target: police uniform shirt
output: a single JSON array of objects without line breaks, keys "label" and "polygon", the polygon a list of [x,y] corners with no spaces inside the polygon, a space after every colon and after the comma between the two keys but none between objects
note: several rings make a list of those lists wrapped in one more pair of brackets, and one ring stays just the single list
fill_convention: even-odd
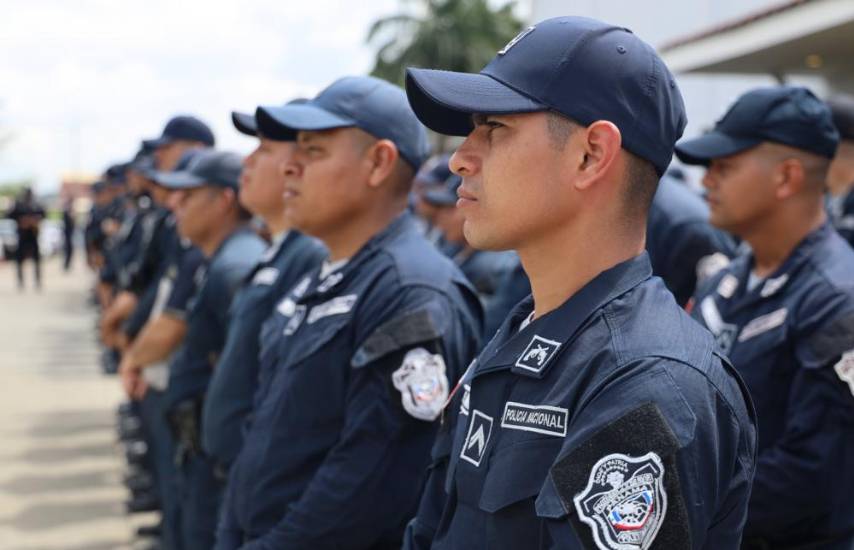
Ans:
[{"label": "police uniform shirt", "polygon": [[854,248],[854,188],[845,195],[832,200],[831,212],[833,219],[834,226],[841,236]]},{"label": "police uniform shirt", "polygon": [[264,252],[265,242],[249,228],[242,228],[235,231],[225,239],[207,263],[201,265],[195,275],[195,285],[198,290],[188,304],[187,330],[182,347],[170,366],[170,375],[167,401],[172,407],[183,400],[200,397],[206,389],[212,370],[225,343],[229,310],[233,296],[246,276]]},{"label": "police uniform shirt", "polygon": [[204,450],[223,467],[230,465],[242,445],[242,427],[244,419],[251,409],[253,396],[258,382],[259,348],[259,335],[262,323],[271,315],[276,300],[297,283],[306,273],[319,265],[326,251],[318,241],[295,231],[291,231],[276,240],[249,274],[232,303],[226,343],[214,370],[205,401],[202,425]]},{"label": "police uniform shirt", "polygon": [[813,542],[854,529],[854,518],[849,511],[850,496],[854,490],[854,472],[851,467],[854,454],[854,290],[854,253],[827,223],[804,239],[776,272],[749,289],[753,259],[751,255],[742,256],[702,286],[695,297],[692,315],[708,328],[743,377],[754,399],[759,423],[759,456],[745,536],[766,539],[776,548],[782,543]]},{"label": "police uniform shirt", "polygon": [[404,549],[468,549],[710,549],[737,549],[746,512],[755,452],[755,426],[748,396],[731,366],[716,352],[713,339],[680,309],[659,278],[653,278],[646,252],[600,274],[557,309],[524,325],[534,307],[531,297],[520,303],[468,370],[446,410],[445,424],[433,450],[434,467],[418,514],[408,527]]},{"label": "police uniform shirt", "polygon": [[449,381],[457,378],[478,348],[482,317],[477,297],[457,268],[422,237],[411,215],[403,214],[367,243],[344,266],[322,278],[318,268],[300,281],[276,306],[274,318],[265,325],[264,337],[274,342],[262,342],[261,379],[242,450],[231,470],[218,539],[217,549],[302,549],[398,547],[404,526],[417,505],[439,412],[449,392]]}]

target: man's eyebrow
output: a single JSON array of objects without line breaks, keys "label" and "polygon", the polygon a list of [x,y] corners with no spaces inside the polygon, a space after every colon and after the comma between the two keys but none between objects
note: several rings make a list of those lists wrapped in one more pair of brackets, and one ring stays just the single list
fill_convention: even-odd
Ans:
[{"label": "man's eyebrow", "polygon": [[471,119],[474,126],[477,126],[485,124],[488,118],[488,115],[482,114],[472,114]]}]

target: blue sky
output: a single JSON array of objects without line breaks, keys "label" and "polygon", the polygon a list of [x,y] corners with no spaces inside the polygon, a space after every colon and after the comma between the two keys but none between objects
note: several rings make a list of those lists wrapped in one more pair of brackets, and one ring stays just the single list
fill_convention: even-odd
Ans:
[{"label": "blue sky", "polygon": [[12,134],[0,151],[0,182],[31,176],[40,192],[56,189],[62,172],[73,170],[100,172],[110,163],[125,160],[135,152],[141,139],[158,135],[168,117],[176,113],[193,113],[211,124],[221,147],[247,153],[254,143],[231,128],[230,110],[250,110],[259,104],[280,103],[293,97],[313,94],[339,75],[365,73],[371,66],[372,50],[363,43],[367,27],[378,17],[399,11],[398,0],[363,0],[357,3],[331,0],[287,1],[257,0],[218,2],[195,0],[77,0],[6,0],[0,24],[0,134]]}]

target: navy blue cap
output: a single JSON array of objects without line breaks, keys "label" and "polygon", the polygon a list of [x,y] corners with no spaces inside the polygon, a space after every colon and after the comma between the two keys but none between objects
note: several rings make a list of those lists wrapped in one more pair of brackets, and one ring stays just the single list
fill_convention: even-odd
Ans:
[{"label": "navy blue cap", "polygon": [[452,173],[449,166],[450,154],[443,154],[431,158],[422,166],[415,178],[417,182],[428,185],[434,185],[443,184],[450,177]]},{"label": "navy blue cap", "polygon": [[615,124],[621,132],[623,148],[652,163],[662,175],[672,158],[674,144],[681,136],[686,123],[684,103],[674,77],[653,49],[627,29],[583,17],[560,17],[543,21],[524,30],[501,50],[479,74],[472,74],[412,68],[407,69],[406,88],[410,103],[421,121],[436,132],[449,135],[466,136],[473,130],[472,114],[512,114],[548,111],[557,112],[585,126],[599,120],[606,120]]},{"label": "navy blue cap", "polygon": [[716,124],[713,130],[699,137],[683,141],[676,146],[676,153],[679,159],[686,164],[707,165],[713,159],[730,156],[747,150],[764,142],[775,142],[832,159],[838,145],[839,135],[833,124],[830,109],[807,88],[791,86],[757,88],[742,95]]},{"label": "navy blue cap", "polygon": [[425,201],[435,206],[446,207],[455,206],[458,198],[457,191],[462,182],[462,178],[455,174],[451,174],[442,186],[437,186],[425,192],[423,196]]},{"label": "navy blue cap", "polygon": [[334,82],[311,100],[303,104],[274,107],[261,106],[256,112],[256,119],[261,132],[267,134],[265,128],[277,128],[292,132],[294,138],[298,131],[320,131],[338,128],[357,127],[377,138],[390,140],[395,144],[402,158],[417,171],[430,152],[425,130],[412,111],[402,90],[390,83],[373,77],[360,76],[342,78]]},{"label": "navy blue cap", "polygon": [[848,95],[838,95],[831,98],[827,102],[831,110],[833,122],[839,133],[841,140],[854,140],[854,96]]},{"label": "navy blue cap", "polygon": [[[239,132],[249,136],[262,137],[276,141],[294,141],[296,136],[296,132],[288,128],[284,128],[278,124],[271,124],[265,120],[266,124],[259,124],[255,114],[233,111],[231,115],[233,124]],[[296,105],[305,103],[309,100],[302,98],[297,98],[286,103],[283,105]]]},{"label": "navy blue cap", "polygon": [[238,191],[239,187],[239,180],[242,168],[242,157],[234,153],[214,150],[199,150],[189,161],[188,165],[182,170],[170,172],[159,172],[153,175],[154,182],[171,189],[186,189],[199,187],[207,185],[228,188]]},{"label": "navy blue cap", "polygon": [[127,182],[127,178],[126,173],[129,167],[129,163],[117,163],[108,167],[105,173],[105,180],[110,185],[121,185]]},{"label": "navy blue cap", "polygon": [[211,147],[215,144],[215,139],[213,134],[209,127],[199,119],[192,116],[182,115],[174,117],[168,121],[160,137],[155,139],[147,140],[143,141],[143,147],[155,149],[179,140],[200,142]]}]

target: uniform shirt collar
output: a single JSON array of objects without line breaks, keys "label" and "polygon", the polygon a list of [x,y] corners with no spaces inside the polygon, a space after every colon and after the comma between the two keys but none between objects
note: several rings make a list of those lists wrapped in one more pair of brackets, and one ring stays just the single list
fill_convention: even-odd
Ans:
[{"label": "uniform shirt collar", "polygon": [[316,294],[334,294],[333,290],[350,279],[352,275],[356,271],[378,252],[386,247],[395,239],[404,232],[417,232],[417,227],[410,213],[404,212],[396,218],[384,229],[373,237],[352,257],[343,266],[331,273],[327,273],[326,277],[322,277],[322,269],[318,269],[315,274],[312,286],[308,292],[300,300],[304,301]]},{"label": "uniform shirt collar", "polygon": [[[517,374],[542,378],[568,343],[572,341],[580,328],[592,315],[610,302],[634,288],[653,275],[648,254],[644,253],[621,263],[599,274],[556,309],[534,320],[521,330],[517,330],[520,324],[533,310],[533,300],[531,295],[517,305],[502,325],[497,335],[483,352],[475,375],[490,370],[509,367]],[[522,360],[525,353],[540,344],[550,353],[542,365],[528,364]]]}]

